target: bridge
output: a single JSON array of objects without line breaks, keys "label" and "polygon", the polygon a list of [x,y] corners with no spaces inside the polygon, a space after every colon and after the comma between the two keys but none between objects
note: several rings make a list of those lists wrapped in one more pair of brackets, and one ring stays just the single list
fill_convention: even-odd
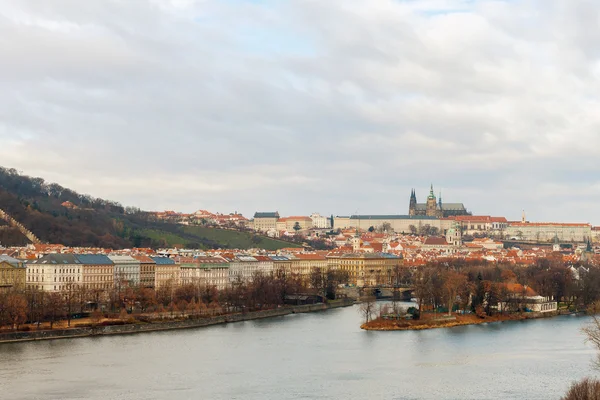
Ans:
[{"label": "bridge", "polygon": [[34,235],[31,231],[26,228],[5,211],[0,208],[0,219],[5,221],[9,226],[18,230],[31,242],[34,244],[40,244],[41,240]]},{"label": "bridge", "polygon": [[353,286],[344,288],[339,292],[343,293],[350,298],[358,299],[362,297],[375,297],[378,299],[394,299],[402,301],[410,301],[410,299],[414,297],[414,288],[409,286],[396,287],[389,285],[379,285],[377,286],[369,286],[359,287]]}]

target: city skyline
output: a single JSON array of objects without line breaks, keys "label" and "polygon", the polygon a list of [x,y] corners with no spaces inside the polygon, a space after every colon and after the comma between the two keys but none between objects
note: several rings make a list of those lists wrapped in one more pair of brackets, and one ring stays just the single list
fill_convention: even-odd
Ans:
[{"label": "city skyline", "polygon": [[419,203],[425,200],[431,182],[447,202],[461,201],[476,215],[500,215],[517,221],[524,209],[530,221],[600,222],[595,212],[600,195],[600,182],[593,172],[599,153],[598,78],[597,9],[593,2],[532,1],[373,1],[367,6],[357,1],[304,2],[246,1],[52,2],[9,0],[0,11],[3,31],[3,97],[0,101],[0,157],[3,166],[85,193],[150,210],[243,212],[248,217],[256,211],[278,211],[283,215],[311,214],[407,214],[411,188],[416,188]]}]

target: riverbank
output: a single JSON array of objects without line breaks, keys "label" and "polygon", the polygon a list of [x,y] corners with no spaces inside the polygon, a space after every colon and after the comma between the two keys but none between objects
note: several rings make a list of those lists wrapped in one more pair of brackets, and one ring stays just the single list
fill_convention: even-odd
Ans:
[{"label": "riverbank", "polygon": [[547,312],[543,313],[535,312],[524,313],[498,314],[491,316],[480,317],[474,314],[454,314],[450,317],[438,314],[424,314],[420,320],[399,320],[378,318],[362,325],[361,329],[365,330],[380,331],[424,330],[428,329],[447,328],[459,326],[511,321],[521,321],[530,319],[551,318],[556,316],[569,314],[569,312],[556,311],[558,312]]},{"label": "riverbank", "polygon": [[10,343],[30,341],[62,339],[69,338],[128,334],[197,328],[222,324],[269,318],[285,316],[291,314],[316,312],[343,307],[351,306],[355,303],[350,300],[340,300],[333,302],[308,305],[283,307],[275,309],[236,314],[230,314],[205,318],[170,321],[160,321],[145,323],[140,322],[131,324],[88,327],[80,327],[68,329],[62,329],[0,333],[0,343]]}]

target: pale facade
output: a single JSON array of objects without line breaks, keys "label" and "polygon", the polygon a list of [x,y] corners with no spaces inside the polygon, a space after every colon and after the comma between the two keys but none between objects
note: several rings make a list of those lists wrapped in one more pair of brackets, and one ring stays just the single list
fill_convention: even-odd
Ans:
[{"label": "pale facade", "polygon": [[181,284],[196,284],[205,285],[209,287],[214,287],[219,290],[224,290],[230,285],[229,274],[229,263],[225,259],[218,257],[197,257],[187,260],[182,260],[181,265]]},{"label": "pale facade", "polygon": [[27,272],[26,285],[32,287],[49,292],[67,290],[79,285],[82,283],[82,266],[78,259],[72,254],[49,254],[27,263]]},{"label": "pale facade", "polygon": [[559,241],[566,242],[585,242],[592,239],[592,229],[590,224],[568,223],[541,223],[519,222],[511,222],[504,233],[507,238],[513,238],[521,240],[542,241],[548,242],[558,238]]},{"label": "pale facade", "polygon": [[158,289],[165,286],[175,286],[180,284],[180,267],[173,259],[166,257],[149,257],[156,263],[155,270],[155,277],[154,288]]},{"label": "pale facade", "polygon": [[508,221],[503,217],[479,216],[457,216],[455,217],[450,217],[450,219],[457,221],[460,225],[461,230],[463,234],[473,235],[474,234],[484,234],[486,233],[494,235],[502,235],[508,226]]},{"label": "pale facade", "polygon": [[447,230],[452,227],[453,221],[449,219],[441,219],[433,217],[423,216],[393,215],[355,215],[351,216],[342,216],[334,217],[334,229],[358,228],[365,231],[372,226],[376,228],[381,227],[385,224],[388,224],[394,232],[408,234],[413,232],[413,228],[418,232],[427,225],[438,229],[440,234],[445,234]]},{"label": "pale facade", "polygon": [[314,213],[310,215],[313,224],[313,228],[324,229],[330,229],[332,228],[331,223],[331,218],[323,216],[322,216],[318,213]]},{"label": "pale facade", "polygon": [[278,212],[256,212],[253,220],[251,225],[254,230],[264,232],[271,230],[277,230],[277,222],[280,218]]},{"label": "pale facade", "polygon": [[310,217],[302,216],[293,216],[289,217],[280,218],[276,223],[276,228],[279,232],[285,230],[289,232],[293,232],[295,231],[294,227],[298,226],[300,229],[298,230],[307,230],[313,228],[313,222]]},{"label": "pale facade", "polygon": [[135,287],[139,286],[140,282],[140,261],[137,260],[130,256],[116,255],[107,256],[114,264],[114,281],[115,285]]},{"label": "pale facade", "polygon": [[268,275],[272,274],[273,270],[273,261],[266,257],[261,257],[261,258],[249,256],[238,256],[229,262],[229,280],[231,283],[240,281],[250,282],[257,273]]}]

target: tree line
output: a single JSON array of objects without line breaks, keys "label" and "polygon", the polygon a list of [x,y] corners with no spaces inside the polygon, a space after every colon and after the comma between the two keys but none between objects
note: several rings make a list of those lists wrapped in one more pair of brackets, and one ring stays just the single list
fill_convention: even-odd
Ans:
[{"label": "tree line", "polygon": [[176,316],[193,315],[199,317],[225,313],[244,312],[276,308],[285,305],[291,296],[302,294],[315,294],[323,298],[336,299],[338,286],[347,281],[347,275],[338,271],[326,271],[315,267],[307,280],[299,275],[282,270],[267,274],[256,271],[248,281],[238,277],[224,290],[220,290],[199,280],[179,286],[170,281],[157,289],[122,285],[116,285],[109,291],[96,289],[92,290],[75,284],[66,284],[63,290],[56,292],[47,292],[31,287],[25,289],[0,292],[0,327],[6,326],[16,330],[24,323],[36,323],[38,328],[43,323],[48,323],[51,330],[57,321],[66,320],[67,326],[71,326],[71,321],[75,318],[91,315],[115,318],[119,316],[129,315],[150,314]]}]

